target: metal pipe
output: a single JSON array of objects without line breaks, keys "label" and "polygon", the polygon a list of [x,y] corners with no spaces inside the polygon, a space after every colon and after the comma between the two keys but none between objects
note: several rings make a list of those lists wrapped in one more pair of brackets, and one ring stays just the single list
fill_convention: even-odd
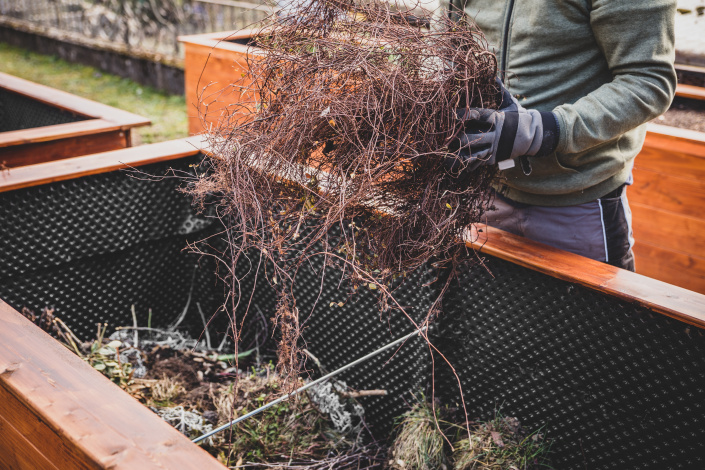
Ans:
[{"label": "metal pipe", "polygon": [[366,361],[403,342],[426,331],[428,327],[426,326],[392,342],[375,351],[364,356],[318,379],[303,386],[291,393],[283,396],[234,420],[192,440],[192,442],[197,443],[202,441],[236,424],[262,412],[269,408],[278,404],[312,387],[324,382],[333,377],[361,363]]}]

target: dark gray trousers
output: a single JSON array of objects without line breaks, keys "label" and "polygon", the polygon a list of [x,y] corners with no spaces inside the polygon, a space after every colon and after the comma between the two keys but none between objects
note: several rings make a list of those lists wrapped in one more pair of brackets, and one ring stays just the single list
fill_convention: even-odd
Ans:
[{"label": "dark gray trousers", "polygon": [[488,210],[487,215],[488,225],[564,250],[628,270],[634,271],[634,259],[632,248],[634,242],[631,223],[632,217],[626,194],[626,184],[616,190],[594,201],[574,206],[545,207],[522,204],[496,194],[493,204],[496,210]]}]

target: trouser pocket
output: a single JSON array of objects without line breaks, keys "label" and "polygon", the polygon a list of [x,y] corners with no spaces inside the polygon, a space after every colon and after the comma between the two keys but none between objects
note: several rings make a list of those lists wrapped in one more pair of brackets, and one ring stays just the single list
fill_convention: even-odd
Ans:
[{"label": "trouser pocket", "polygon": [[601,209],[605,238],[607,257],[607,262],[612,265],[629,270],[634,271],[634,259],[632,251],[633,241],[633,237],[631,223],[631,211],[628,204],[625,185],[602,198],[598,199]]}]

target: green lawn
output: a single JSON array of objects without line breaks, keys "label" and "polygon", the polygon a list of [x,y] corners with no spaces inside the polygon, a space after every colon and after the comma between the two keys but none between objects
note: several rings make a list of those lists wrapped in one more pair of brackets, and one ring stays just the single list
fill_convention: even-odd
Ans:
[{"label": "green lawn", "polygon": [[52,56],[41,55],[0,42],[0,71],[9,74],[68,92],[149,118],[152,122],[151,126],[136,129],[132,136],[134,144],[158,142],[188,136],[185,97],[165,94],[150,87],[143,86],[130,80],[104,73],[95,68],[70,63]]}]

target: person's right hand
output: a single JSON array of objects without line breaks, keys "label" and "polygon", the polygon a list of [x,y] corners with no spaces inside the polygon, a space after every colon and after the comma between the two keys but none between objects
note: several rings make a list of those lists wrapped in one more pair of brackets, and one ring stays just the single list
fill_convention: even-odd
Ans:
[{"label": "person's right hand", "polygon": [[472,171],[483,165],[492,165],[510,159],[515,159],[522,156],[543,156],[554,152],[558,144],[559,132],[557,120],[553,112],[542,112],[535,110],[525,110],[502,84],[502,102],[498,111],[484,108],[460,108],[456,110],[457,118],[463,121],[463,130],[449,146],[449,151],[455,155],[446,157],[445,166],[451,174],[457,175],[465,171]]}]

